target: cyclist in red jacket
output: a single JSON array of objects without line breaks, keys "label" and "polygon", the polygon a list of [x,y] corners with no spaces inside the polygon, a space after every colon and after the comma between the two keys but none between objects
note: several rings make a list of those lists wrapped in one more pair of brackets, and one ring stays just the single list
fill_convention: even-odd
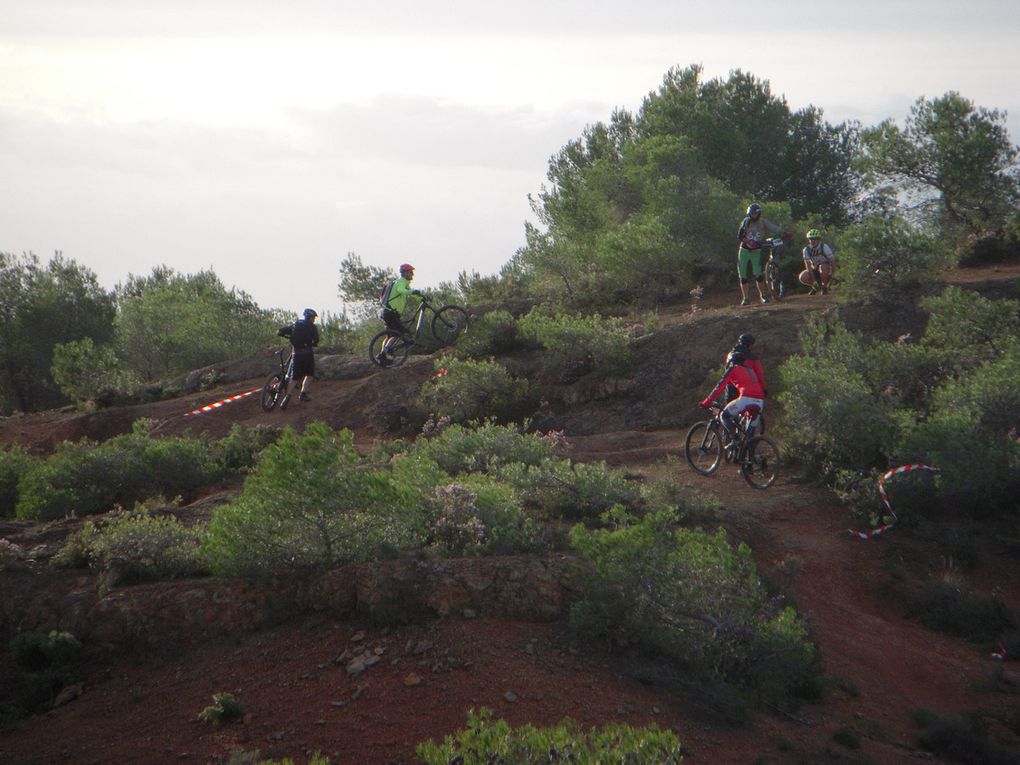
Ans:
[{"label": "cyclist in red jacket", "polygon": [[745,366],[746,358],[745,353],[734,351],[728,355],[726,372],[710,394],[699,405],[707,409],[715,398],[729,385],[733,385],[738,390],[738,397],[728,403],[723,409],[721,419],[727,440],[731,441],[737,418],[750,406],[755,406],[764,411],[764,389],[754,372]]}]

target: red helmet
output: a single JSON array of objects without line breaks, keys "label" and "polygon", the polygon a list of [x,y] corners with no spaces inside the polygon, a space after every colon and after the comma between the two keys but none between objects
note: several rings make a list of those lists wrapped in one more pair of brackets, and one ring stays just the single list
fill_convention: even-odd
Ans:
[{"label": "red helmet", "polygon": [[402,273],[406,271],[414,271],[415,269],[413,265],[406,263],[400,265],[399,270]]}]

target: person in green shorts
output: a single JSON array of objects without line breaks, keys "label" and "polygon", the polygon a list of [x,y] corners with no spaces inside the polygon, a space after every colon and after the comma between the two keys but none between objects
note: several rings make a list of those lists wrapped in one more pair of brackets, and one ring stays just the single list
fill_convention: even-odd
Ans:
[{"label": "person in green shorts", "polygon": [[774,223],[762,217],[762,209],[759,204],[753,203],[747,208],[746,216],[741,223],[738,235],[738,273],[741,295],[741,305],[748,306],[747,284],[752,273],[756,283],[761,303],[766,304],[768,300],[764,293],[763,268],[761,251],[763,243],[770,233],[788,239],[792,237],[789,232],[785,232]]}]

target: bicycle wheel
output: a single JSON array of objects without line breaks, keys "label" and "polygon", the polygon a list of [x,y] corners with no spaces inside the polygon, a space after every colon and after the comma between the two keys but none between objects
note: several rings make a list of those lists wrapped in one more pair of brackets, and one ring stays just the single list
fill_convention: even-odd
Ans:
[{"label": "bicycle wheel", "polygon": [[772,299],[779,301],[783,299],[784,291],[782,281],[782,277],[779,266],[776,262],[771,260],[766,265],[765,274],[766,285]]},{"label": "bicycle wheel", "polygon": [[268,412],[274,409],[285,391],[283,389],[283,374],[277,373],[268,378],[262,389],[261,396],[261,406],[264,411]]},{"label": "bicycle wheel", "polygon": [[709,475],[716,470],[721,461],[723,440],[717,426],[711,421],[702,421],[694,424],[687,433],[685,444],[685,457],[690,466],[698,473],[702,475]]},{"label": "bicycle wheel", "polygon": [[434,315],[431,325],[431,332],[435,339],[443,346],[448,346],[454,344],[459,336],[469,328],[469,316],[466,310],[458,306],[444,306]]},{"label": "bicycle wheel", "polygon": [[763,436],[755,436],[746,443],[740,464],[740,472],[747,483],[754,488],[761,489],[768,489],[776,481],[779,458],[778,448],[772,440]]},{"label": "bicycle wheel", "polygon": [[[384,330],[371,339],[369,350],[369,356],[373,363],[383,368],[391,368],[398,367],[406,361],[409,349],[409,345],[401,336],[390,330]],[[383,347],[391,340],[389,348],[383,356]]]}]

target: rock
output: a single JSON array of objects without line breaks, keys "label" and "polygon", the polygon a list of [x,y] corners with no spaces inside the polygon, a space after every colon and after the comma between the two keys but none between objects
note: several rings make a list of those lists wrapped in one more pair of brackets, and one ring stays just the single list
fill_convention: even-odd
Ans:
[{"label": "rock", "polygon": [[512,691],[509,691],[504,694],[503,698],[509,703],[516,703],[519,697]]},{"label": "rock", "polygon": [[55,708],[63,705],[82,695],[83,691],[83,685],[80,683],[63,688],[56,697],[52,705]]},{"label": "rock", "polygon": [[404,685],[410,687],[420,685],[422,681],[422,677],[415,673],[411,673],[404,677]]}]

